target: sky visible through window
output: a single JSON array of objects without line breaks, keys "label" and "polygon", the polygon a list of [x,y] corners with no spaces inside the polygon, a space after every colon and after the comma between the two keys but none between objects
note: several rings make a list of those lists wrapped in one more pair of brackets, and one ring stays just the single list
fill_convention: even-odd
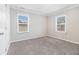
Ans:
[{"label": "sky visible through window", "polygon": [[19,16],[18,18],[20,23],[24,23],[28,22],[28,16]]}]

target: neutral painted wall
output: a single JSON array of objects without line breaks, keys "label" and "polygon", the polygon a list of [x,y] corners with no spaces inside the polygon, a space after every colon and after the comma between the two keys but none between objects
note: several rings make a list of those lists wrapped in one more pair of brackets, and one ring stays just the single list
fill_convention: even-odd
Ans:
[{"label": "neutral painted wall", "polygon": [[[11,41],[15,41],[19,40],[30,39],[44,36],[46,35],[46,18],[43,16],[32,14],[28,12],[26,12],[16,9],[11,8],[10,10],[10,14],[11,18],[10,17],[11,21]],[[29,15],[29,32],[21,33],[17,33],[17,21],[16,23],[17,19],[16,21],[16,16],[18,13],[22,13],[28,15]]]},{"label": "neutral painted wall", "polygon": [[[61,39],[69,41],[76,43],[78,43],[79,45],[79,7],[74,7],[76,8],[73,8],[63,12],[57,13],[55,15],[49,16],[48,21],[48,34],[49,36]],[[56,32],[55,27],[55,22],[56,24],[55,19],[56,21],[55,17],[55,16],[59,16],[57,15],[66,15],[66,33]],[[61,9],[61,11],[62,11],[62,10]]]},{"label": "neutral painted wall", "polygon": [[[79,7],[76,7],[62,12],[56,13],[54,16],[54,14],[48,17],[49,16],[46,17],[38,15],[32,14],[28,12],[25,12],[11,8],[10,15],[11,13],[11,41],[21,40],[26,39],[30,39],[39,37],[47,35],[48,32],[48,36],[50,36],[61,39],[69,41],[76,43],[78,43],[79,45],[79,25],[78,27],[79,23]],[[17,26],[16,20],[17,22],[16,17],[16,15],[19,13],[23,13],[27,15],[27,13],[30,17],[29,21],[30,29],[29,31],[31,32],[23,33],[17,33],[17,29],[15,28],[17,28],[16,24]],[[55,22],[56,24],[55,20],[55,16],[59,16],[57,15],[66,15],[66,25],[67,23],[66,28],[66,33],[56,32],[55,27]]]}]

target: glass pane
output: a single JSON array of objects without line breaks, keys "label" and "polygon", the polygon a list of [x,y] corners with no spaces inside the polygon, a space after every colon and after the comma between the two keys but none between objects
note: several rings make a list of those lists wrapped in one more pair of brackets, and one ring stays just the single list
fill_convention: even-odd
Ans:
[{"label": "glass pane", "polygon": [[26,24],[19,24],[19,32],[24,32],[28,31],[28,25]]},{"label": "glass pane", "polygon": [[57,25],[57,31],[65,31],[65,25]]},{"label": "glass pane", "polygon": [[61,25],[61,31],[65,31],[65,25]]},{"label": "glass pane", "polygon": [[63,17],[58,17],[57,20],[57,24],[65,23],[65,16],[61,16]]},{"label": "glass pane", "polygon": [[19,23],[27,23],[28,21],[28,16],[18,16]]},{"label": "glass pane", "polygon": [[57,31],[61,31],[61,25],[57,25]]}]

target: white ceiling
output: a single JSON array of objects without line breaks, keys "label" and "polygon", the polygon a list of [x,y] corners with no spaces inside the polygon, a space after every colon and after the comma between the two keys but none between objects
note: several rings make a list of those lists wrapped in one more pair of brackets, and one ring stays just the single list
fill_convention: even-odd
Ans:
[{"label": "white ceiling", "polygon": [[42,15],[43,15],[55,12],[62,9],[72,7],[70,6],[74,6],[71,4],[13,4],[9,6],[13,7],[14,6],[19,8],[27,10],[27,8],[30,12],[35,13]]}]

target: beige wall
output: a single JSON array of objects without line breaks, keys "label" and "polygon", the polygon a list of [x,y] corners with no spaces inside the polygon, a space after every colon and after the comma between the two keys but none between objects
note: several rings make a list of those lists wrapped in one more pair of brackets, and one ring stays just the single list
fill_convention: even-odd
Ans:
[{"label": "beige wall", "polygon": [[[75,7],[75,8],[70,9],[66,11],[59,13],[58,13],[55,15],[49,16],[48,23],[48,28],[49,26],[48,31],[48,35],[53,37],[65,40],[70,41],[76,43],[78,43],[79,45],[79,7]],[[55,16],[59,16],[57,15],[66,15],[66,33],[56,32],[55,29]],[[61,11],[62,11],[62,10],[61,9]]]},{"label": "beige wall", "polygon": [[[28,12],[25,12],[13,9],[12,7],[10,12],[11,18],[11,41],[15,41],[19,40],[30,39],[44,36],[46,35],[46,18],[43,16],[32,14]],[[17,28],[16,30],[17,26],[16,20],[17,22],[16,17],[16,16],[18,13],[22,13],[27,15],[28,13],[29,17],[29,32],[21,33],[17,33]]]}]

